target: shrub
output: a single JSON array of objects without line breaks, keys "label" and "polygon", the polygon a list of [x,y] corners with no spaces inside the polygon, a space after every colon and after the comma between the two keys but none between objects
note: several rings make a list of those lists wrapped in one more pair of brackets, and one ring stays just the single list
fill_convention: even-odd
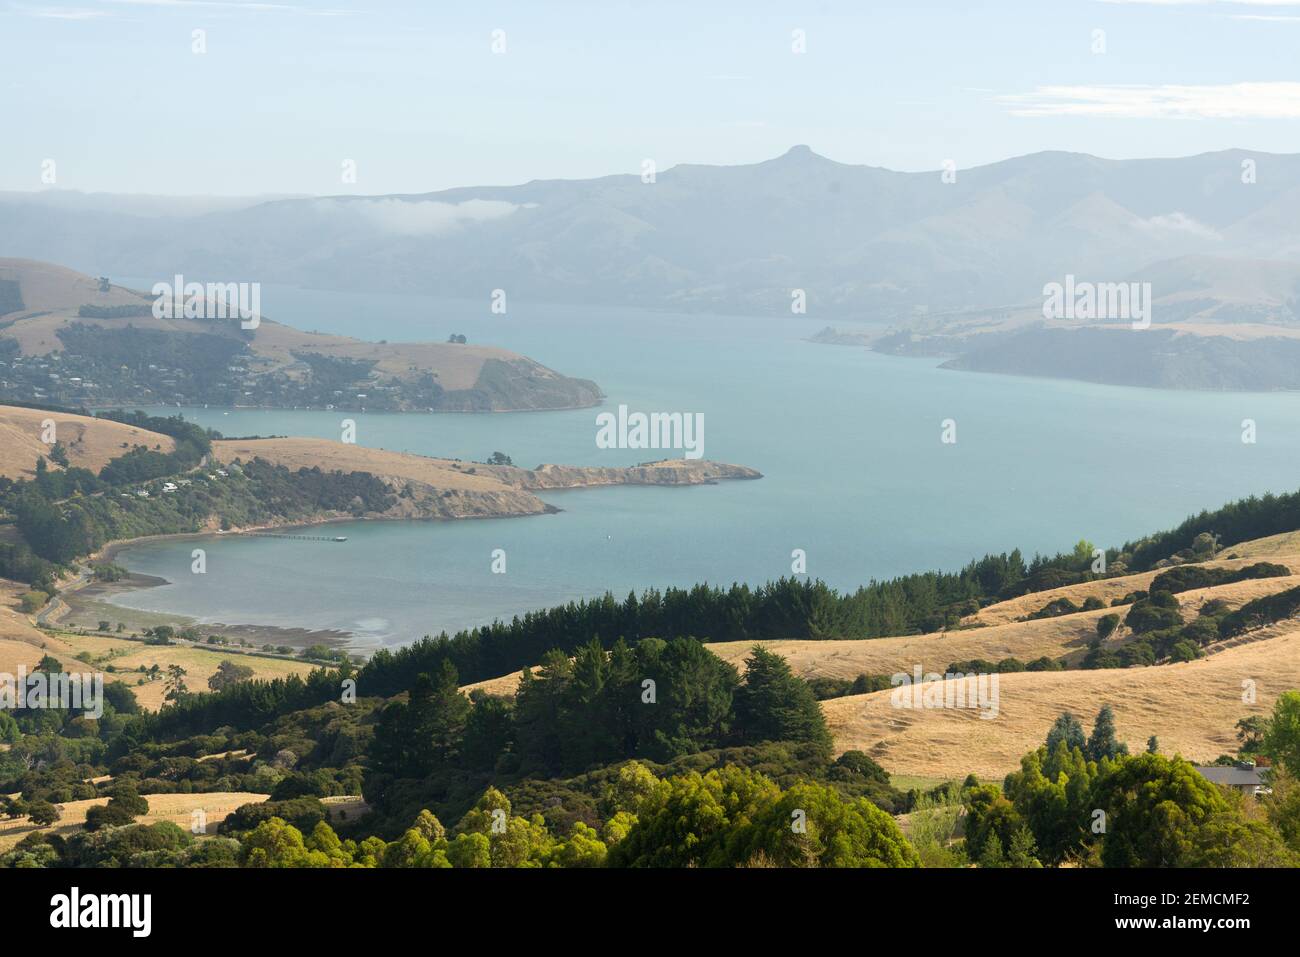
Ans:
[{"label": "shrub", "polygon": [[1119,627],[1120,617],[1117,613],[1111,613],[1099,618],[1096,625],[1096,631],[1099,638],[1103,640],[1109,637]]}]

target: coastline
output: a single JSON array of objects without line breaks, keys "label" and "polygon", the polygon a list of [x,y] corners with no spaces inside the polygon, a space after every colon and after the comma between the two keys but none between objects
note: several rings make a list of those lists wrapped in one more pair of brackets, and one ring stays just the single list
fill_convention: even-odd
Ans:
[{"label": "coastline", "polygon": [[[93,630],[100,620],[124,624],[128,631],[137,632],[160,625],[168,625],[177,630],[194,628],[203,634],[250,642],[259,648],[267,644],[298,649],[317,644],[345,648],[350,654],[367,656],[375,649],[352,647],[355,637],[352,632],[336,629],[313,629],[256,623],[229,624],[218,622],[201,622],[197,617],[171,612],[157,612],[134,608],[113,602],[111,596],[172,584],[169,580],[127,570],[127,577],[116,582],[96,582],[93,578],[73,580],[60,588],[59,597],[67,607],[48,622],[52,627],[73,630],[82,627]],[[544,511],[450,517],[436,515],[417,517],[376,515],[356,516],[332,515],[240,527],[226,530],[207,529],[191,532],[167,533],[114,540],[79,561],[83,566],[95,563],[114,563],[121,552],[133,546],[168,541],[201,541],[266,531],[307,530],[335,524],[357,522],[450,522],[470,519],[521,518],[539,514],[555,514],[564,511],[548,503]]]},{"label": "coastline", "polygon": [[[73,630],[79,627],[93,628],[101,619],[123,624],[128,631],[138,632],[160,625],[169,625],[177,630],[193,628],[209,635],[250,642],[258,647],[268,644],[299,649],[315,644],[337,647],[347,646],[354,637],[351,632],[334,629],[291,628],[259,623],[228,624],[219,622],[203,622],[193,616],[131,608],[111,601],[114,595],[169,585],[169,580],[128,570],[126,578],[113,583],[81,579],[70,583],[58,594],[68,608],[51,621],[52,626]],[[264,524],[223,531],[217,530],[158,534],[111,541],[82,560],[82,564],[113,563],[121,551],[134,546],[162,541],[204,540],[235,534],[272,530],[314,527],[342,522],[384,520],[338,516],[323,516],[317,519]],[[363,653],[354,648],[350,653]]]},{"label": "coastline", "polygon": [[[170,580],[129,571],[127,578],[114,582],[86,582],[59,593],[66,609],[47,624],[56,630],[75,631],[83,628],[94,633],[100,621],[109,621],[112,626],[121,625],[127,634],[137,636],[146,629],[164,625],[179,631],[194,629],[205,639],[213,635],[235,642],[246,642],[256,650],[268,645],[298,650],[314,645],[346,648],[352,654],[365,653],[360,649],[349,648],[354,636],[349,632],[333,629],[314,629],[253,623],[202,622],[198,618],[184,614],[137,609],[112,602],[113,596],[130,592],[169,585]],[[153,536],[153,538],[172,538],[191,537],[178,536]]]},{"label": "coastline", "polygon": [[[666,460],[631,467],[608,468],[544,466],[531,470],[474,463],[467,474],[488,476],[501,484],[501,492],[486,493],[486,503],[453,510],[447,509],[438,487],[414,479],[432,494],[425,500],[409,502],[406,507],[357,515],[329,511],[307,516],[222,529],[214,516],[196,530],[111,540],[80,561],[84,571],[59,589],[63,607],[48,618],[48,624],[70,630],[81,628],[92,630],[105,621],[136,633],[161,625],[265,645],[282,645],[299,648],[314,644],[349,647],[357,638],[352,632],[335,629],[309,629],[254,623],[204,622],[183,613],[145,611],[114,602],[112,597],[147,588],[165,587],[170,581],[129,571],[117,582],[102,582],[88,576],[84,569],[95,563],[115,563],[123,551],[135,546],[164,541],[207,541],[219,537],[313,529],[345,522],[404,521],[449,521],[476,518],[510,518],[559,513],[563,510],[531,493],[565,493],[584,489],[633,485],[675,487],[719,484],[720,480],[762,478],[757,470],[711,462],[673,464]],[[410,489],[413,480],[380,474],[393,487],[401,480]],[[483,501],[484,492],[469,493]]]},{"label": "coastline", "polygon": [[[608,397],[602,394],[596,401],[573,405],[483,409],[395,409],[369,410],[363,407],[339,406],[328,408],[321,406],[297,406],[291,407],[267,405],[245,405],[237,404],[229,406],[206,404],[201,407],[218,411],[317,412],[341,412],[357,414],[386,415],[486,415],[574,411],[600,407],[608,401]],[[153,409],[185,408],[179,405],[175,406],[152,404],[145,405],[130,401],[96,405],[88,408],[92,411],[112,410],[129,406],[134,408]]]},{"label": "coastline", "polygon": [[[1180,352],[1151,352],[1143,358],[1166,354],[1173,361],[1158,369],[1165,377],[1124,378],[1114,373],[1114,355],[1105,353],[1085,371],[1058,363],[1054,367],[1043,356],[1067,354],[1058,341],[1060,333],[1086,333],[1113,329],[1105,325],[1084,325],[1074,329],[1024,327],[970,334],[935,332],[923,334],[925,339],[897,347],[880,348],[891,335],[855,332],[829,326],[801,341],[824,346],[859,347],[875,354],[906,359],[936,361],[940,369],[956,372],[1004,376],[1019,379],[1085,384],[1115,388],[1162,392],[1241,396],[1300,393],[1300,382],[1293,376],[1283,381],[1275,371],[1263,385],[1239,375],[1236,370],[1253,355],[1244,352],[1260,343],[1294,343],[1294,336],[1282,334],[1234,339],[1229,324],[1203,326],[1207,331],[1191,334],[1177,323],[1152,326],[1150,331],[1186,335],[1187,343],[1179,339]],[[1203,370],[1201,353],[1191,353],[1189,341],[1201,346],[1219,341],[1236,350],[1235,363],[1220,359]],[[1036,352],[1009,358],[1006,349],[993,349],[998,341],[1031,335],[1053,336],[1051,343],[1031,343]],[[970,346],[982,335],[991,342],[982,349]],[[1144,370],[1157,369],[1156,363],[1147,361]],[[893,335],[907,334],[905,329],[895,331]]]}]

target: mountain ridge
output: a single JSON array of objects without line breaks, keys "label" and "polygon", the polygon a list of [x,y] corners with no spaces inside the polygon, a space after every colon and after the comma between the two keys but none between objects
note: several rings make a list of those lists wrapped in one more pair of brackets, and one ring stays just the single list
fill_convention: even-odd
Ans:
[{"label": "mountain ridge", "polygon": [[[956,171],[953,183],[936,171],[906,172],[839,162],[797,145],[779,156],[743,166],[678,163],[645,182],[635,173],[395,194],[272,199],[246,207],[171,218],[116,217],[0,197],[0,254],[19,252],[123,275],[170,275],[173,270],[220,280],[246,279],[330,289],[418,291],[458,298],[479,298],[500,287],[516,298],[680,310],[789,314],[793,289],[805,289],[811,316],[905,321],[918,309],[979,308],[1034,298],[1044,283],[1067,272],[1111,282],[1156,262],[1190,254],[1300,260],[1291,224],[1300,216],[1300,155],[1233,149],[1184,157],[1114,160],[1068,151],[1038,152]],[[1247,183],[1243,163],[1249,159],[1256,175]]]}]

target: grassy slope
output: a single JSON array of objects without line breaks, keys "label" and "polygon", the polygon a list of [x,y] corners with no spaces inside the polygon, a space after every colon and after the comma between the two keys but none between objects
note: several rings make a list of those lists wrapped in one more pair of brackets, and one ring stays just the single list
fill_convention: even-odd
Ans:
[{"label": "grassy slope", "polygon": [[[1043,740],[1050,725],[1063,710],[1071,710],[1088,725],[1103,701],[1114,707],[1119,734],[1135,750],[1144,749],[1149,735],[1158,735],[1162,751],[1207,761],[1236,748],[1234,725],[1239,718],[1268,712],[1278,692],[1300,687],[1300,625],[1285,622],[1207,650],[1207,657],[1191,663],[1144,668],[1007,674],[999,677],[999,717],[984,721],[973,711],[893,708],[889,691],[822,702],[838,751],[860,748],[893,773],[928,778],[959,778],[970,772],[995,779],[1018,767],[1020,757]],[[1128,611],[1126,606],[1026,622],[1014,621],[1061,595],[1080,603],[1091,594],[1109,601],[1149,585],[1153,572],[1051,590],[987,607],[967,621],[986,622],[988,626],[927,635],[844,641],[770,641],[762,644],[784,655],[800,676],[850,678],[860,673],[890,674],[915,668],[940,672],[953,660],[1081,656],[1102,614]],[[1235,607],[1257,597],[1300,585],[1300,574],[1182,592],[1178,596],[1185,620],[1190,620],[1204,601],[1219,597]],[[1277,561],[1300,572],[1300,532],[1240,544],[1224,551],[1240,557],[1204,563],[1208,566],[1235,567],[1261,560]],[[708,645],[716,654],[741,668],[753,642],[728,642]],[[512,694],[518,680],[518,672],[472,685],[495,694]],[[1252,705],[1242,702],[1242,681],[1255,681],[1258,697]],[[1115,648],[1131,638],[1122,630],[1106,646]]]},{"label": "grassy slope", "polygon": [[[760,644],[785,656],[796,673],[803,677],[853,678],[860,674],[891,674],[920,665],[926,671],[942,671],[952,662],[981,658],[995,662],[1011,656],[1024,662],[1043,656],[1055,658],[1067,656],[1072,663],[1082,657],[1095,634],[1097,620],[1108,613],[1127,614],[1127,605],[1032,621],[1013,620],[1037,610],[1053,598],[1065,593],[1080,603],[1090,594],[1119,596],[1147,586],[1156,573],[1147,573],[1043,592],[990,606],[966,621],[990,621],[986,626],[917,635],[869,639],[744,641],[709,643],[709,650],[741,668],[753,645]],[[1300,585],[1300,574],[1280,578],[1252,580],[1204,589],[1189,590],[1178,595],[1185,619],[1190,620],[1201,604],[1212,598],[1225,600],[1233,609],[1257,597]],[[512,694],[519,678],[519,671],[468,686],[499,694]],[[1121,646],[1131,637],[1122,628],[1107,644],[1108,649]],[[1208,567],[1241,565],[1239,561],[1204,563]],[[1300,570],[1300,554],[1289,557],[1291,567]]]},{"label": "grassy slope", "polygon": [[325,470],[361,471],[428,484],[439,489],[473,491],[540,490],[624,484],[687,485],[728,478],[756,478],[760,474],[750,469],[702,460],[671,459],[631,468],[610,468],[545,465],[532,469],[510,466],[494,466],[367,447],[315,438],[290,437],[240,440],[221,440],[214,443],[214,456],[222,462],[259,457],[292,469],[317,466]]},{"label": "grassy slope", "polygon": [[[186,831],[190,830],[193,810],[202,809],[205,815],[208,835],[215,835],[219,823],[241,805],[266,801],[268,795],[249,792],[210,792],[187,794],[151,794],[145,796],[149,804],[149,814],[137,819],[141,823],[151,824],[161,821],[171,821]],[[69,802],[57,805],[62,810],[62,818],[50,828],[36,828],[25,818],[14,820],[0,819],[0,853],[8,851],[28,834],[38,830],[66,837],[81,829],[90,807],[107,803],[108,797]]]},{"label": "grassy slope", "polygon": [[414,494],[408,499],[400,499],[388,517],[432,517],[449,518],[541,514],[549,508],[533,491],[629,484],[660,485],[695,485],[717,480],[758,478],[760,474],[750,469],[702,460],[668,460],[643,467],[621,468],[594,468],[546,465],[535,470],[503,466],[490,466],[312,438],[290,437],[246,440],[222,440],[214,443],[214,457],[221,462],[258,457],[289,468],[319,467],[324,470],[367,471],[387,481],[397,491],[409,483]]},{"label": "grassy slope", "polygon": [[89,635],[62,634],[59,639],[72,650],[82,670],[113,665],[118,671],[114,677],[130,685],[141,706],[149,710],[156,710],[162,706],[165,689],[163,680],[149,681],[137,686],[140,675],[130,673],[142,665],[147,668],[155,664],[164,672],[173,663],[185,668],[187,686],[194,691],[207,690],[207,682],[224,659],[252,668],[256,679],[267,680],[292,674],[306,675],[314,667],[308,663],[243,654],[226,649],[212,649],[180,645],[166,646],[147,645],[140,641]]},{"label": "grassy slope", "polygon": [[469,474],[473,463],[454,463],[450,461],[321,439],[289,437],[285,438],[245,440],[221,440],[214,443],[213,454],[218,461],[227,463],[239,458],[246,461],[259,457],[292,469],[318,467],[323,470],[366,471],[379,475],[426,483],[438,488],[471,491],[504,491],[508,487],[481,468],[474,474]]},{"label": "grassy slope", "polygon": [[48,456],[50,448],[42,439],[45,421],[52,420],[55,424],[55,438],[67,451],[70,464],[97,472],[112,458],[122,455],[134,445],[159,446],[166,453],[176,446],[170,437],[117,422],[78,415],[0,405],[0,475],[14,480],[33,477],[37,457]]},{"label": "grassy slope", "polygon": [[[996,779],[1018,767],[1021,756],[1042,742],[1053,720],[1066,709],[1081,717],[1087,726],[1102,703],[1109,703],[1115,711],[1118,735],[1135,750],[1144,750],[1148,735],[1158,735],[1162,752],[1207,761],[1235,749],[1234,724],[1242,717],[1266,714],[1279,692],[1300,687],[1300,630],[1230,649],[1195,662],[1131,669],[1000,675],[998,717],[984,721],[973,711],[893,708],[889,691],[831,700],[822,704],[838,750],[863,749],[891,771],[924,776],[969,772]],[[1242,701],[1245,680],[1257,682],[1258,700],[1250,705]]]},{"label": "grassy slope", "polygon": [[32,626],[30,618],[17,610],[18,596],[27,590],[25,586],[0,579],[0,672],[13,674],[20,664],[28,668],[37,663],[45,653],[68,665],[75,664],[75,653],[72,648],[58,638],[47,634]]}]

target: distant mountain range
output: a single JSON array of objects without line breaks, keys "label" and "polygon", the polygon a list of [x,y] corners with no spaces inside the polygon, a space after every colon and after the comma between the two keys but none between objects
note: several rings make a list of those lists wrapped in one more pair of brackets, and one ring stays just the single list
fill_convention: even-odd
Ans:
[{"label": "distant mountain range", "polygon": [[156,198],[0,193],[0,254],[46,259],[109,275],[167,276],[179,271],[209,281],[257,281],[351,290],[400,290],[485,299],[499,287],[513,298],[691,310],[790,314],[792,290],[804,289],[812,317],[893,321],[937,314],[1041,303],[1043,285],[1069,274],[1094,282],[1151,281],[1156,300],[1181,295],[1179,321],[1209,310],[1233,321],[1294,321],[1300,250],[1300,157],[1234,150],[1182,158],[1111,161],[1077,153],[1043,152],[958,172],[951,183],[938,172],[908,173],[837,163],[801,146],[767,162],[733,167],[682,165],[662,171],[648,184],[638,174],[404,195],[207,202],[185,199],[164,215]]},{"label": "distant mountain range", "polygon": [[[0,194],[0,252],[55,260],[106,275],[184,276],[208,282],[265,282],[354,291],[405,291],[484,300],[503,289],[513,302],[539,301],[789,316],[798,289],[811,319],[876,323],[871,347],[900,354],[945,356],[954,368],[1165,387],[1231,389],[1300,389],[1300,156],[1229,151],[1182,158],[1112,161],[1077,153],[1041,152],[944,176],[840,164],[797,146],[778,158],[742,167],[676,166],[645,182],[637,174],[389,196],[164,199],[63,193]],[[1139,339],[1096,327],[1129,324],[1125,318],[1043,319],[1044,286],[1069,279],[1091,284],[1150,283],[1151,329]],[[500,408],[590,404],[595,398],[567,384],[553,396],[441,397],[432,404],[468,401]]]}]

